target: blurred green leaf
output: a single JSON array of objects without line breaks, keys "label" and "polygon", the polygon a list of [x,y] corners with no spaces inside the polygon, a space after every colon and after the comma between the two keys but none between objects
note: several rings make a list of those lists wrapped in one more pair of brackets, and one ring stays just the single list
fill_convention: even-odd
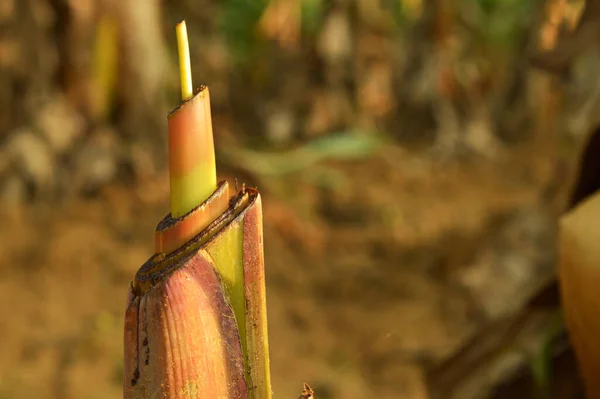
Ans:
[{"label": "blurred green leaf", "polygon": [[[534,3],[533,0],[477,0],[477,4],[482,12],[484,18],[482,19],[479,28],[485,40],[493,44],[509,44],[515,42],[525,30],[529,21]],[[470,2],[473,0],[466,0]]]},{"label": "blurred green leaf", "polygon": [[258,39],[257,28],[258,23],[270,0],[224,0],[222,7],[220,26],[232,53],[237,61],[241,61],[247,58],[251,53]]},{"label": "blurred green leaf", "polygon": [[388,6],[396,24],[400,27],[405,27],[409,21],[409,17],[405,8],[404,1],[402,0],[397,0],[388,5]]},{"label": "blurred green leaf", "polygon": [[114,104],[114,99],[117,88],[118,76],[118,67],[119,47],[118,37],[119,33],[116,19],[113,15],[105,14],[100,20],[96,28],[95,37],[95,41],[93,49],[93,90],[91,91],[93,112],[95,116],[101,120],[106,118]]},{"label": "blurred green leaf", "polygon": [[309,174],[303,174],[301,177],[302,180],[308,182],[308,183],[318,187],[327,189],[335,192],[339,192],[347,188],[349,181],[346,173],[340,170],[322,165],[315,165]]},{"label": "blurred green leaf", "polygon": [[564,322],[561,314],[558,311],[553,321],[544,335],[544,337],[538,351],[537,355],[532,358],[530,364],[531,371],[537,387],[540,392],[548,392],[552,378],[553,344],[555,340],[562,332],[564,328]]},{"label": "blurred green leaf", "polygon": [[301,14],[302,30],[305,34],[312,35],[316,33],[323,22],[324,12],[324,0],[301,0]]},{"label": "blurred green leaf", "polygon": [[319,162],[330,159],[344,160],[365,158],[375,153],[383,143],[383,138],[375,134],[368,134],[360,132],[351,132],[336,134],[317,139],[295,149],[282,152],[262,152],[243,149],[231,149],[221,150],[218,158],[225,162],[258,175],[273,176],[281,176],[300,171]]},{"label": "blurred green leaf", "polygon": [[333,134],[311,141],[303,147],[303,150],[312,152],[321,158],[344,159],[350,159],[363,158],[373,154],[376,149],[380,146],[382,139],[374,134],[358,132],[351,132],[349,133],[343,133]]}]

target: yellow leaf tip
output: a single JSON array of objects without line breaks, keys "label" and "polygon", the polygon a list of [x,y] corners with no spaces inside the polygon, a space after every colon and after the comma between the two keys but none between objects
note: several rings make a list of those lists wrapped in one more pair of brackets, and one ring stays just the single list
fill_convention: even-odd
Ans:
[{"label": "yellow leaf tip", "polygon": [[193,96],[193,90],[189,44],[186,21],[184,19],[176,25],[176,30],[178,50],[180,74],[181,88],[182,102]]}]

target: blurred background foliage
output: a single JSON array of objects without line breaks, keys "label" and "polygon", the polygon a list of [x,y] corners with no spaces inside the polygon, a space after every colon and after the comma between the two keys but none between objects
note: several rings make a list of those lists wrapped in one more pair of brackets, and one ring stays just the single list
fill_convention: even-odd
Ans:
[{"label": "blurred background foliage", "polygon": [[[0,301],[4,304],[0,321],[0,398],[120,398],[122,317],[126,288],[138,266],[152,253],[152,229],[168,209],[166,114],[179,103],[174,24],[186,18],[190,37],[194,84],[210,86],[219,177],[259,186],[264,196],[267,270],[275,395],[280,398],[297,396],[304,381],[312,384],[319,398],[427,398],[444,391],[445,398],[528,397],[553,382],[555,343],[565,343],[555,307],[518,325],[520,334],[499,334],[501,323],[523,310],[531,297],[554,276],[554,238],[556,219],[566,198],[580,148],[597,120],[599,58],[593,44],[586,43],[576,56],[550,57],[570,62],[558,78],[530,67],[537,53],[555,48],[559,39],[576,28],[584,1],[556,0],[19,0],[0,0],[0,207],[4,219],[0,231]],[[460,360],[464,350],[482,348],[475,363]],[[579,386],[574,367],[566,367],[565,380]],[[532,374],[531,385],[513,383],[514,377]],[[473,337],[496,342],[485,347]]]}]

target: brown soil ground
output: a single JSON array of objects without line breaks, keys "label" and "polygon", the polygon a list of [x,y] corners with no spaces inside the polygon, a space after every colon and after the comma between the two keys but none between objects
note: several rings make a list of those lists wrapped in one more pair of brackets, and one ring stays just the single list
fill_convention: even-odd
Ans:
[{"label": "brown soil ground", "polygon": [[[278,179],[265,179],[258,184],[264,195],[267,283],[274,394],[279,398],[296,398],[304,381],[315,387],[317,398],[427,398],[425,372],[455,350],[487,320],[519,306],[535,283],[536,273],[553,269],[552,239],[554,231],[554,210],[542,195],[555,177],[556,161],[543,151],[517,150],[496,160],[442,164],[394,147],[388,147],[366,161],[329,163],[328,167],[345,177],[337,190],[320,188],[302,178],[319,172],[316,167]],[[43,204],[15,210],[4,216],[0,235],[0,301],[3,309],[0,324],[0,398],[104,399],[121,397],[123,314],[128,284],[136,270],[153,253],[153,229],[168,209],[168,178],[160,174],[131,187],[111,185],[95,199],[73,201],[56,208]]]}]

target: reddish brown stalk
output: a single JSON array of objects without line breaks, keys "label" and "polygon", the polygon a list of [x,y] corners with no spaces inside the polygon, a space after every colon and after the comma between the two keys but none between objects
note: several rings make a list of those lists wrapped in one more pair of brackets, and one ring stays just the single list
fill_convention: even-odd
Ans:
[{"label": "reddish brown stalk", "polygon": [[[220,279],[206,253],[200,251],[180,261],[168,277],[154,285],[142,297],[130,292],[125,321],[125,364],[124,399],[171,398],[247,398],[242,353],[234,315],[224,293]],[[137,345],[126,345],[137,341]]]},{"label": "reddish brown stalk", "polygon": [[[138,272],[132,286],[132,296],[128,310],[128,325],[143,325],[143,321],[136,317],[137,308],[131,309],[137,298],[148,298],[157,287],[167,284],[174,278],[179,278],[178,270],[197,267],[189,264],[196,254],[202,254],[225,277],[221,277],[224,297],[228,305],[232,303],[237,311],[230,310],[220,315],[215,314],[215,318],[229,318],[229,311],[237,323],[236,332],[245,363],[244,372],[250,398],[267,399],[271,397],[267,332],[266,299],[262,230],[262,211],[260,195],[254,189],[245,189],[230,200],[229,208],[213,222],[181,247],[171,253],[156,255],[149,259]],[[242,313],[238,314],[240,309],[239,298],[236,288],[239,283],[232,287],[229,273],[223,269],[225,263],[218,265],[214,262],[226,262],[226,258],[232,258],[234,267],[238,262],[234,253],[222,253],[222,248],[228,248],[229,238],[234,236],[234,231],[241,228],[242,241],[240,265],[243,269]],[[175,337],[179,340],[197,340],[205,337],[218,336],[215,331],[205,327],[201,333],[193,326],[182,331]],[[198,304],[188,301],[184,304],[190,313],[187,317],[196,317],[194,312],[198,312]],[[134,329],[130,327],[125,339],[126,345],[134,339],[143,340],[141,335],[136,338]],[[169,374],[156,368],[151,375],[160,380],[169,378]],[[139,357],[130,347],[125,358]],[[135,378],[135,374],[126,374],[126,381]],[[129,365],[129,373],[135,373],[136,369]],[[173,306],[174,302],[163,305]],[[204,338],[204,344],[209,345]],[[191,371],[185,371],[186,375]]]},{"label": "reddish brown stalk", "polygon": [[124,395],[125,399],[168,398],[271,399],[268,351],[261,201],[257,190],[244,188],[230,199],[228,182],[216,183],[216,176],[209,93],[207,87],[201,87],[191,98],[191,77],[185,23],[180,23],[177,28],[180,53],[183,103],[169,115],[169,159],[172,212],[160,222],[156,230],[156,253],[139,269],[131,286],[125,318],[125,368]]},{"label": "reddish brown stalk", "polygon": [[155,235],[156,241],[156,253],[169,253],[184,245],[188,241],[198,234],[212,222],[218,218],[227,208],[229,203],[229,187],[227,181],[222,181],[215,192],[205,201],[199,206],[195,208],[187,214],[179,218],[173,218],[171,214],[168,215],[158,224]]}]

